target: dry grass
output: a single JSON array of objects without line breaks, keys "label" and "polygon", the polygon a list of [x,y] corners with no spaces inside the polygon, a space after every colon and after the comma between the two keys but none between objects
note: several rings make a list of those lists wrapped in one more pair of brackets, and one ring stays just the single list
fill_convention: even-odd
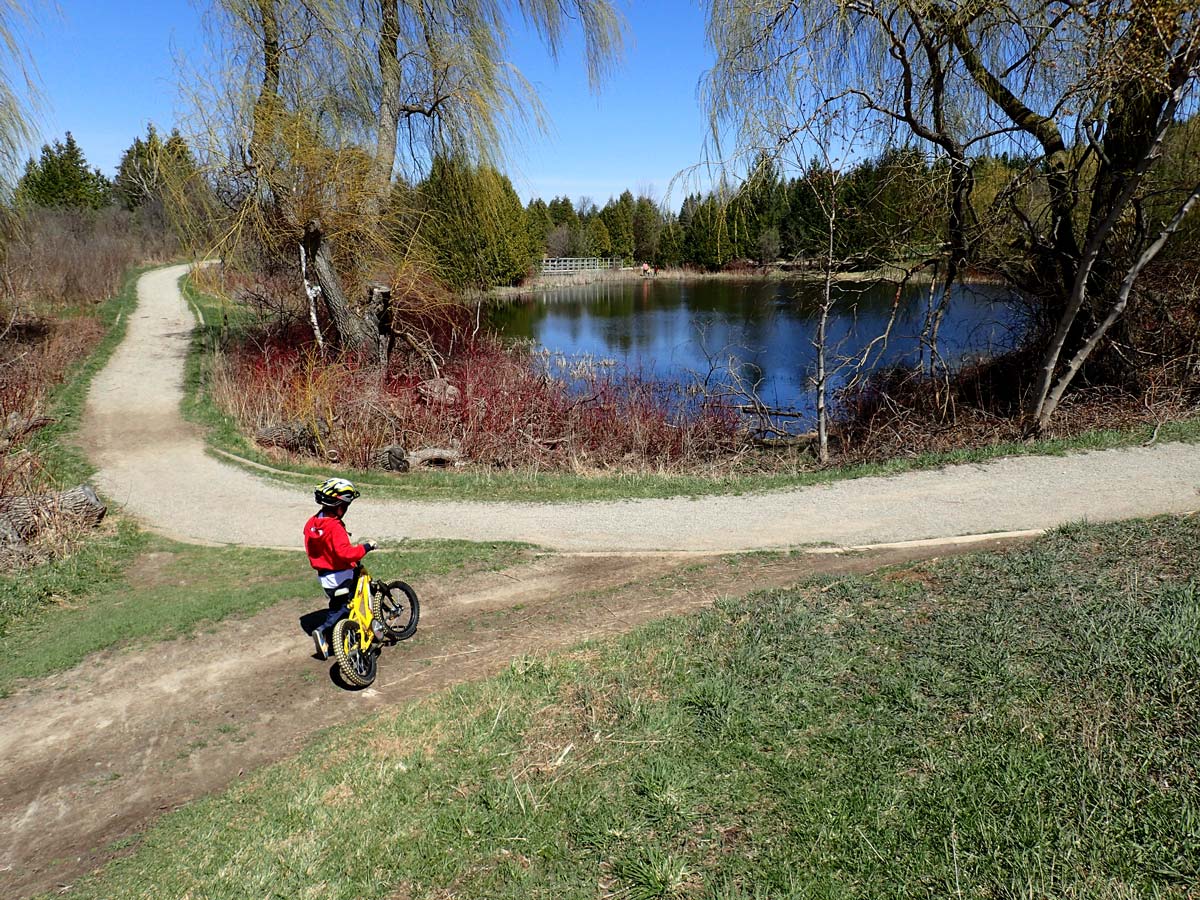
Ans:
[{"label": "dry grass", "polygon": [[[177,252],[174,240],[159,222],[115,209],[99,211],[35,209],[27,212],[21,220],[9,222],[0,260],[0,498],[35,495],[60,489],[67,475],[57,470],[61,453],[56,447],[32,449],[38,433],[62,415],[55,407],[56,392],[97,348],[106,334],[99,304],[119,292],[126,272],[138,262],[164,260]],[[0,547],[4,564],[28,566],[67,554],[91,531],[63,516],[46,523],[33,541]]]},{"label": "dry grass", "polygon": [[687,399],[663,384],[597,372],[575,387],[541,372],[528,355],[481,336],[462,342],[440,373],[459,393],[451,403],[425,397],[420,387],[427,377],[415,360],[398,358],[392,367],[382,372],[352,355],[332,360],[291,341],[242,341],[215,358],[212,374],[212,398],[249,432],[277,423],[303,421],[326,430],[320,450],[341,463],[367,469],[380,448],[398,444],[410,450],[426,447],[455,447],[471,464],[492,468],[537,471],[579,471],[621,467],[636,470],[680,469],[731,453],[739,444],[737,415],[722,405]]}]

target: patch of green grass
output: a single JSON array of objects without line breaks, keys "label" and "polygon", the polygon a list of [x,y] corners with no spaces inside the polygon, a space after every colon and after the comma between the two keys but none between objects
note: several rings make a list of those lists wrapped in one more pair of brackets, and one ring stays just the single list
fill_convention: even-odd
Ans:
[{"label": "patch of green grass", "polygon": [[[22,679],[37,678],[75,666],[91,653],[186,637],[231,615],[245,617],[288,599],[311,599],[313,609],[325,603],[310,568],[300,552],[258,550],[236,547],[194,547],[150,536],[123,522],[115,537],[91,542],[71,557],[24,574],[0,577],[0,594],[22,590],[29,599],[7,622],[3,636],[6,652],[0,656],[0,694],[8,692]],[[521,546],[501,543],[485,544],[451,541],[412,541],[372,556],[372,569],[385,577],[419,578],[445,574],[465,566],[498,568],[513,563]]]},{"label": "patch of green grass", "polygon": [[[1155,427],[1140,426],[1125,430],[1096,430],[1069,438],[1023,442],[896,459],[886,462],[825,469],[804,469],[800,462],[796,471],[768,474],[710,476],[661,473],[621,473],[586,475],[472,470],[462,471],[425,471],[394,475],[374,470],[339,469],[339,474],[370,490],[373,496],[412,500],[516,501],[537,502],[598,502],[615,500],[738,494],[781,490],[864,477],[896,474],[1021,455],[1064,455],[1070,452],[1136,446],[1152,440],[1200,442],[1200,416]],[[226,335],[249,323],[248,312],[234,305],[224,304],[198,290],[186,277],[182,283],[186,298],[203,317],[205,324],[197,328],[187,366],[185,416],[206,429],[208,446],[281,471],[269,474],[251,465],[247,471],[284,482],[306,485],[329,474],[328,464],[283,462],[268,457],[239,431],[236,421],[215,406],[205,386],[212,353]]]},{"label": "patch of green grass", "polygon": [[[70,555],[24,570],[3,572],[0,576],[0,638],[9,644],[15,627],[22,622],[39,622],[55,610],[79,602],[81,598],[103,595],[118,589],[123,582],[124,572],[146,544],[147,537],[126,520],[109,532],[86,541]],[[0,667],[13,648],[7,646],[8,654],[0,655]]]},{"label": "patch of green grass", "polygon": [[173,812],[147,833],[134,854],[75,886],[75,897],[285,897],[632,898],[1189,897],[1200,875],[1200,600],[1196,568],[1200,523],[1195,517],[1064,528],[1018,551],[982,554],[725,600],[699,615],[663,621],[620,639],[549,657],[520,657],[500,677],[460,686],[432,700],[332,731],[297,760],[259,770],[226,793]]}]

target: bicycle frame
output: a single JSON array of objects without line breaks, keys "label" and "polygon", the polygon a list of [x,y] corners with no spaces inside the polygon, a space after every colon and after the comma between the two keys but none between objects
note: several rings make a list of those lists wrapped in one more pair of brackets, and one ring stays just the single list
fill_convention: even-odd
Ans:
[{"label": "bicycle frame", "polygon": [[349,618],[358,624],[359,647],[362,652],[368,652],[377,640],[373,626],[374,618],[370,603],[372,579],[365,567],[360,562],[359,571],[355,593],[349,604]]}]

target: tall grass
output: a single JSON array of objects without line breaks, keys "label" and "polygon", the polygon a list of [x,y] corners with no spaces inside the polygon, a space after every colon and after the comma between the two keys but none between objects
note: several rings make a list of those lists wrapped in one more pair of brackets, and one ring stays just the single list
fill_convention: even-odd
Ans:
[{"label": "tall grass", "polygon": [[78,209],[32,208],[23,213],[5,247],[2,275],[6,300],[31,316],[60,316],[65,311],[102,301],[119,290],[126,271],[136,265],[166,261],[179,254],[179,243],[165,221],[148,213],[140,215],[113,206],[97,211]]},{"label": "tall grass", "polygon": [[301,759],[254,773],[225,795],[196,803],[168,817],[144,836],[135,852],[73,890],[81,898],[274,896],[340,898],[631,898],[1192,897],[1200,875],[1200,595],[1196,566],[1200,521],[1184,518],[1062,529],[1024,550],[975,556],[717,602],[704,614],[660,623],[626,638],[547,658],[519,658],[502,677],[455,689],[439,699],[356,726],[342,723]]}]

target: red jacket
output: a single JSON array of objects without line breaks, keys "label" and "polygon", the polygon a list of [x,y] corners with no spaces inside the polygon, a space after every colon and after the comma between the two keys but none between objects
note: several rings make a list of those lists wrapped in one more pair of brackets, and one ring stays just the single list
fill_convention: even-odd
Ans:
[{"label": "red jacket", "polygon": [[351,543],[344,524],[337,516],[318,514],[309,519],[304,528],[305,550],[312,568],[337,571],[353,568],[364,557],[366,552],[363,546]]}]

